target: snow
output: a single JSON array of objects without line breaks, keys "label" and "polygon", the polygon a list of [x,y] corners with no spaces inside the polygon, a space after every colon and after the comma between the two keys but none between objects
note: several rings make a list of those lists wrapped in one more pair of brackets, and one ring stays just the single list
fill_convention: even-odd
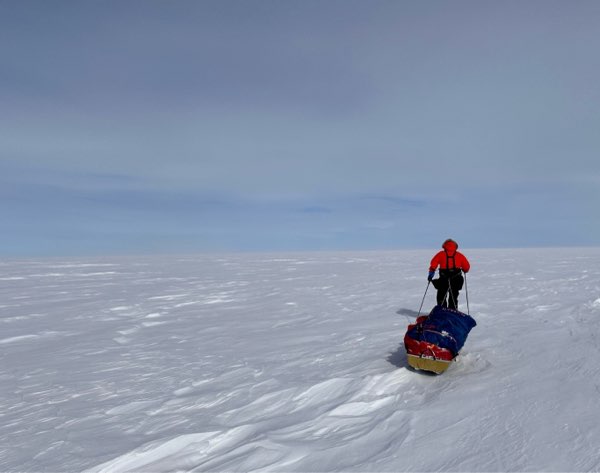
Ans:
[{"label": "snow", "polygon": [[[415,319],[426,287],[427,265],[434,251],[212,255],[0,262],[0,471],[60,472],[191,471],[594,471],[600,470],[600,249],[464,250],[474,267],[468,276],[469,310],[479,324],[471,332],[459,359],[440,377],[408,369],[402,339],[407,325]],[[424,311],[434,306],[434,292],[428,290]],[[464,289],[460,309],[467,310]]]}]

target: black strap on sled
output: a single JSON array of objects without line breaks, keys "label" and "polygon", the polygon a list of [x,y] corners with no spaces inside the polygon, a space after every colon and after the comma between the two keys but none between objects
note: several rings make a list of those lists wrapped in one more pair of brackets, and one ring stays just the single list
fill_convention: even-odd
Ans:
[{"label": "black strap on sled", "polygon": [[470,315],[469,301],[468,292],[467,280],[466,273],[464,275],[465,289],[467,308],[467,314]]},{"label": "black strap on sled", "polygon": [[458,301],[454,299],[454,298],[451,285],[451,278],[448,278],[448,288],[446,294],[444,298],[444,302],[448,301],[446,302],[449,306],[451,302],[455,306],[453,307],[458,308]]}]

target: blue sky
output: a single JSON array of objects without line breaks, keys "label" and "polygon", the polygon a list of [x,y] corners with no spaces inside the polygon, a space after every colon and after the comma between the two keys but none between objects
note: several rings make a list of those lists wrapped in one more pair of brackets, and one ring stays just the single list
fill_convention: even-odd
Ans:
[{"label": "blue sky", "polygon": [[447,236],[458,240],[462,248],[599,245],[600,159],[600,2],[581,0],[448,1],[356,0],[44,1],[0,1],[0,254],[7,256],[258,250],[437,248]]}]

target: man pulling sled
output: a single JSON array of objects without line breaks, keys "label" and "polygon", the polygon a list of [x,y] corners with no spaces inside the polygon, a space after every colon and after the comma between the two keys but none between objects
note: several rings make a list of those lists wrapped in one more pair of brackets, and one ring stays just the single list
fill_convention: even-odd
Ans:
[{"label": "man pulling sled", "polygon": [[[455,359],[466,340],[468,333],[476,324],[475,320],[467,313],[461,312],[457,309],[459,293],[465,283],[466,274],[470,269],[470,264],[467,258],[461,253],[457,251],[458,245],[453,239],[447,239],[442,246],[443,250],[439,252],[432,258],[428,275],[428,283],[425,296],[430,283],[437,289],[437,304],[428,316],[420,316],[421,307],[417,318],[414,324],[409,325],[404,340],[409,365],[417,369],[429,371],[441,374],[448,368],[451,362]],[[435,272],[439,267],[439,277],[434,279]],[[469,311],[467,293],[467,312]]]}]

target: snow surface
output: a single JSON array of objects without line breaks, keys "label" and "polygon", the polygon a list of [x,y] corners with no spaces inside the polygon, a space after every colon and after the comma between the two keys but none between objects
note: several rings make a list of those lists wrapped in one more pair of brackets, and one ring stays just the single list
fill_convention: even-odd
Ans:
[{"label": "snow surface", "polygon": [[[408,369],[402,339],[407,325],[415,319],[426,287],[427,265],[434,251],[229,255],[0,262],[0,471],[81,471],[100,472],[149,471],[600,471],[600,249],[464,250],[474,266],[468,277],[470,312],[477,321],[458,360],[441,377]],[[429,312],[435,301],[430,289],[423,309]],[[467,310],[463,290],[460,308]]]}]

